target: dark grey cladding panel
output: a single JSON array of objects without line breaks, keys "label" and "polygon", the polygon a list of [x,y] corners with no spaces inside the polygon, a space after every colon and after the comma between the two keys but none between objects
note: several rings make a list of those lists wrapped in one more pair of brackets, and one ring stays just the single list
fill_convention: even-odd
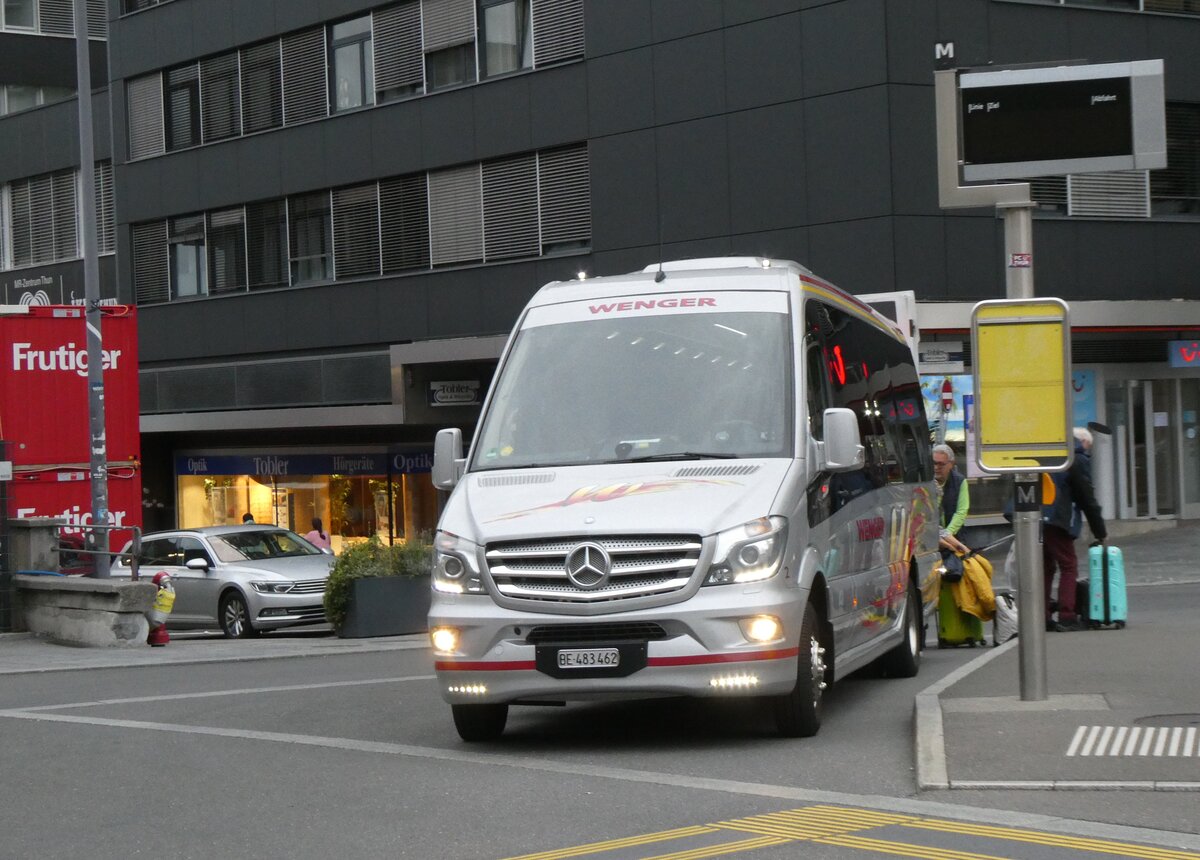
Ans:
[{"label": "dark grey cladding panel", "polygon": [[805,265],[850,293],[887,291],[896,289],[894,258],[894,236],[890,217],[817,225],[809,228],[810,244],[810,259]]},{"label": "dark grey cladding panel", "polygon": [[[947,289],[950,297],[969,299],[1000,298],[1005,295],[1004,271],[1001,265],[1003,257],[1003,223],[989,213],[989,217],[975,217],[953,214],[944,217],[945,250]],[[1051,295],[1039,284],[1037,288],[1041,295]],[[918,299],[923,297],[918,290]]]},{"label": "dark grey cladding panel", "polygon": [[647,45],[652,42],[652,20],[650,0],[620,0],[616,3],[609,0],[592,0],[585,4],[586,55],[591,58]]},{"label": "dark grey cladding panel", "polygon": [[199,179],[197,199],[188,205],[205,210],[220,208],[258,198],[247,196],[248,189],[242,185],[236,155],[238,147],[234,144],[208,146],[197,149],[193,154]]},{"label": "dark grey cladding panel", "polygon": [[724,35],[724,58],[727,108],[731,111],[794,100],[803,97],[803,84],[801,42],[801,15],[794,13],[727,29]]},{"label": "dark grey cladding panel", "polygon": [[919,301],[942,300],[950,297],[947,273],[946,240],[945,226],[941,217],[899,216],[892,219],[894,234],[896,278],[896,290],[913,289]]},{"label": "dark grey cladding panel", "polygon": [[[78,137],[78,105],[75,99],[66,101],[6,117],[0,124],[0,144],[5,155],[0,161],[0,181],[24,178],[46,172],[79,166]],[[93,132],[95,161],[111,159],[107,92],[102,91],[93,96]]]},{"label": "dark grey cladding panel", "polygon": [[806,95],[812,96],[870,86],[886,81],[886,26],[888,18],[883,0],[845,0],[810,9],[802,15],[802,40],[804,87]]},{"label": "dark grey cladding panel", "polygon": [[532,148],[530,76],[522,75],[483,84],[473,91],[476,157],[482,160],[513,153],[527,151]]},{"label": "dark grey cladding panel", "polygon": [[865,218],[889,214],[892,205],[887,87],[877,87],[805,100],[805,152],[808,193],[808,220],[813,223]]},{"label": "dark grey cladding panel", "polygon": [[942,211],[939,204],[937,186],[934,108],[931,87],[889,86],[887,92],[889,107],[893,194],[898,213],[911,214],[940,215]]},{"label": "dark grey cladding panel", "polygon": [[662,127],[658,131],[658,176],[661,184],[658,191],[662,209],[662,241],[673,242],[727,235],[730,229],[729,214],[729,155],[726,128],[728,120],[722,116]]},{"label": "dark grey cladding panel", "polygon": [[794,227],[807,222],[806,188],[807,184],[804,145],[804,107],[802,102],[795,101],[739,113],[728,125],[729,146],[730,230],[733,235]]},{"label": "dark grey cladding panel", "polygon": [[223,150],[228,169],[235,171],[239,189],[238,197],[233,202],[244,202],[275,198],[283,195],[282,172],[283,157],[281,151],[283,138],[280,134],[268,133],[247,137]]},{"label": "dark grey cladding panel", "polygon": [[466,163],[475,160],[475,128],[472,116],[474,97],[471,87],[442,93],[420,100],[422,149],[429,167],[443,167]]},{"label": "dark grey cladding panel", "polygon": [[414,101],[375,109],[369,113],[371,124],[372,156],[374,160],[375,175],[382,177],[397,176],[415,172],[424,168],[425,164],[422,147],[420,105]]},{"label": "dark grey cladding panel", "polygon": [[725,112],[725,63],[722,32],[717,31],[679,39],[655,45],[653,52],[653,74],[656,118],[659,123],[671,123],[719,114]]},{"label": "dark grey cladding panel", "polygon": [[[371,110],[350,113],[318,124],[324,135],[324,151],[326,159],[326,178],[328,185],[334,187],[363,182],[377,177],[374,165]],[[285,138],[284,146],[289,146]]]},{"label": "dark grey cladding panel", "polygon": [[589,60],[587,65],[589,130],[591,136],[600,136],[651,127],[654,123],[653,50],[647,47],[626,51]]},{"label": "dark grey cladding panel", "polygon": [[531,103],[532,147],[539,149],[586,140],[588,135],[587,71],[584,63],[572,63],[543,71],[529,78]]},{"label": "dark grey cladding panel", "polygon": [[429,314],[430,296],[438,291],[442,282],[454,275],[441,273],[404,276],[381,281],[374,306],[379,328],[388,343],[398,343],[429,338]]},{"label": "dark grey cladding panel", "polygon": [[655,42],[663,42],[708,31],[719,30],[723,24],[723,7],[722,0],[655,0],[651,7],[652,19],[652,35]]},{"label": "dark grey cladding panel", "polygon": [[280,178],[286,194],[329,188],[328,173],[330,167],[329,154],[325,150],[325,122],[312,122],[286,130],[286,135],[277,132],[268,134],[280,137]]},{"label": "dark grey cladding panel", "polygon": [[507,332],[511,329],[530,294],[530,285],[537,281],[537,269],[534,263],[522,263],[511,266],[468,268],[449,271],[431,276],[428,304],[428,337],[436,338]]},{"label": "dark grey cladding panel", "polygon": [[[795,12],[804,5],[797,0],[724,0],[724,21],[727,27]],[[916,2],[928,2],[928,0],[916,0]]]},{"label": "dark grey cladding panel", "polygon": [[653,129],[594,139],[589,143],[590,155],[592,206],[592,244],[595,251],[610,251],[632,246],[659,243],[659,234],[655,158],[655,134]]},{"label": "dark grey cladding panel", "polygon": [[[0,79],[6,84],[76,87],[75,41],[71,39],[48,37],[40,37],[12,32],[0,32]],[[106,43],[91,43],[91,71],[94,88],[107,85],[107,73],[105,63]]]},{"label": "dark grey cladding panel", "polygon": [[1193,19],[1159,16],[1148,16],[1147,26],[1150,42],[1154,47],[1153,56],[1163,58],[1166,70],[1165,83],[1167,100],[1200,101],[1200,64],[1195,61],[1196,45],[1200,43],[1200,18]]},{"label": "dark grey cladding panel", "polygon": [[1125,298],[1135,297],[1166,298],[1197,298],[1196,275],[1200,270],[1200,242],[1196,241],[1197,231],[1195,222],[1177,222],[1169,225],[1153,225],[1153,240],[1143,241],[1139,250],[1148,271],[1153,274],[1148,277],[1144,274],[1139,277],[1138,284],[1149,283],[1156,285],[1159,294],[1147,296],[1125,284],[1117,286],[1126,292]]},{"label": "dark grey cladding panel", "polygon": [[776,259],[792,260],[808,267],[810,257],[808,228],[799,227],[738,235],[733,237],[731,254],[737,256],[760,256]]}]

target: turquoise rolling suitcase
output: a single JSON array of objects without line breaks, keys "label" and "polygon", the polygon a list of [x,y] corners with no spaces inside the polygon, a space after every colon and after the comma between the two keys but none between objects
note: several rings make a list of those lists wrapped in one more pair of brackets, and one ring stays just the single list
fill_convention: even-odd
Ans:
[{"label": "turquoise rolling suitcase", "polygon": [[1087,619],[1090,627],[1114,626],[1119,629],[1125,626],[1128,613],[1126,582],[1122,552],[1118,547],[1096,545],[1089,548],[1089,573]]}]

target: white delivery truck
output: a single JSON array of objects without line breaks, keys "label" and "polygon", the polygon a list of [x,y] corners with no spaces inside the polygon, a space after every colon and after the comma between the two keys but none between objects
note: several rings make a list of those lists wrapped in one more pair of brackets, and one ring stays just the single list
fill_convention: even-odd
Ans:
[{"label": "white delivery truck", "polygon": [[450,491],[436,537],[430,629],[438,683],[463,740],[499,737],[512,704],[662,696],[758,697],[772,710],[781,735],[810,736],[818,731],[826,685],[877,659],[892,676],[914,676],[937,593],[938,516],[928,428],[913,353],[894,323],[796,263],[749,257],[664,262],[633,274],[548,284],[526,306],[505,349],[466,458],[459,429],[440,430],[435,445],[434,484]]}]

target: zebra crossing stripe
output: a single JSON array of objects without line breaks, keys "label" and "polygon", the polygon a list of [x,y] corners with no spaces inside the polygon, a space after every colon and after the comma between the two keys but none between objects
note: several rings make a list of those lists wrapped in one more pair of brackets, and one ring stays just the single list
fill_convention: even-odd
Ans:
[{"label": "zebra crossing stripe", "polygon": [[1156,757],[1200,757],[1200,747],[1197,743],[1197,727],[1164,727],[1079,725],[1065,753],[1067,757],[1125,756]]}]

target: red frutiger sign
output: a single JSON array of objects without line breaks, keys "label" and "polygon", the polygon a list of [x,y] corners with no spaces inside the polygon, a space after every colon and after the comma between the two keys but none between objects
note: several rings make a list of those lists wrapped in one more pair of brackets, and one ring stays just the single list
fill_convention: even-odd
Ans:
[{"label": "red frutiger sign", "polygon": [[[54,517],[66,520],[68,528],[91,523],[90,438],[86,310],[78,306],[6,307],[0,313],[0,438],[9,443],[7,459],[13,464],[13,477],[10,484],[9,515],[20,518]],[[110,523],[121,527],[142,525],[136,313],[132,306],[106,306],[101,309],[105,422]],[[112,542],[122,542],[122,533],[115,534]]]},{"label": "red frutiger sign", "polygon": [[[84,308],[76,306],[32,306],[27,313],[0,315],[0,438],[9,442],[9,458],[15,466],[86,465],[91,461],[87,377],[87,335]],[[133,307],[110,306],[102,308],[101,329],[103,341],[107,460],[111,463],[137,463],[140,450],[136,319]]]}]

